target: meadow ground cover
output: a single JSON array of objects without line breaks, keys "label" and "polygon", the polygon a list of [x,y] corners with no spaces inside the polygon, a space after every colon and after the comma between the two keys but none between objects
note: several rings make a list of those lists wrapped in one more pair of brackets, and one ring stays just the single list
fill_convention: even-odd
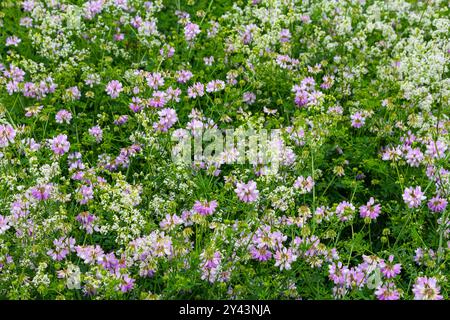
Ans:
[{"label": "meadow ground cover", "polygon": [[0,0],[0,299],[374,299],[448,299],[449,291],[450,205],[450,105],[450,2],[446,0],[309,0],[189,0]]}]

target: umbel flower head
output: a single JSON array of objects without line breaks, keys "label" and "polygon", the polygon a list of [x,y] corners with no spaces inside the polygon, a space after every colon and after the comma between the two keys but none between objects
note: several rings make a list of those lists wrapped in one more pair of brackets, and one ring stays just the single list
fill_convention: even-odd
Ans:
[{"label": "umbel flower head", "polygon": [[423,192],[422,191],[420,186],[415,186],[417,187],[410,187],[406,188],[403,194],[403,198],[405,202],[408,206],[410,208],[415,208],[419,207],[422,201],[426,199]]},{"label": "umbel flower head", "polygon": [[211,202],[205,201],[201,201],[197,200],[194,205],[193,208],[194,211],[201,215],[210,215],[214,213],[218,205],[217,201],[215,200],[209,201]]},{"label": "umbel flower head", "polygon": [[8,124],[0,124],[0,148],[3,148],[8,146],[9,144],[14,142],[14,139],[16,135],[16,132],[12,126]]},{"label": "umbel flower head", "polygon": [[236,185],[235,192],[240,200],[244,202],[253,202],[257,200],[259,195],[259,190],[258,192],[256,183],[252,180],[251,180],[247,183],[238,182]]},{"label": "umbel flower head", "polygon": [[414,300],[442,300],[443,297],[440,293],[440,289],[435,278],[431,277],[430,278],[425,276],[426,277],[419,277],[417,278],[412,290],[414,294]]}]

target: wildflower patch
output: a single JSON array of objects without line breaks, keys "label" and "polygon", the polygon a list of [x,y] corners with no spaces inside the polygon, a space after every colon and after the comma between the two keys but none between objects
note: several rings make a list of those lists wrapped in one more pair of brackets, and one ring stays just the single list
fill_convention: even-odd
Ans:
[{"label": "wildflower patch", "polygon": [[[1,0],[0,5],[0,299],[183,299],[311,300],[316,299],[441,300],[449,297],[450,198],[450,39],[449,1],[375,0],[342,1],[328,0],[173,1],[163,0]],[[217,311],[205,305],[187,304],[178,314],[212,317],[217,314],[270,316],[268,304],[230,305]]]}]

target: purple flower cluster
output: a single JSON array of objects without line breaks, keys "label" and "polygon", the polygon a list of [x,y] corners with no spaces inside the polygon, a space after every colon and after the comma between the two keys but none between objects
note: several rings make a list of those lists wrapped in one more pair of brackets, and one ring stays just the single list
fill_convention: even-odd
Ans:
[{"label": "purple flower cluster", "polygon": [[122,85],[119,81],[115,80],[111,80],[107,85],[105,90],[108,95],[113,99],[117,98],[123,90],[123,86]]},{"label": "purple flower cluster", "polygon": [[380,215],[381,211],[381,205],[379,204],[375,204],[375,200],[372,196],[367,203],[367,204],[362,206],[359,208],[360,216],[363,218],[369,217],[371,219],[375,219]]},{"label": "purple flower cluster", "polygon": [[315,89],[316,85],[316,81],[311,77],[305,77],[300,83],[300,85],[294,85],[291,92],[294,92],[295,96],[294,100],[295,104],[299,107],[307,107],[316,105],[323,97],[323,93]]},{"label": "purple flower cluster", "polygon": [[217,201],[215,200],[209,201],[211,202],[205,201],[201,201],[197,200],[194,204],[193,209],[195,212],[201,215],[212,215],[215,211],[218,205]]},{"label": "purple flower cluster", "polygon": [[441,300],[444,298],[440,294],[440,288],[437,283],[437,281],[434,277],[429,278],[425,276],[426,277],[419,277],[417,278],[412,290],[414,294],[414,300]]},{"label": "purple flower cluster", "polygon": [[423,192],[422,191],[420,186],[415,186],[417,187],[410,187],[406,188],[403,194],[403,199],[410,209],[411,208],[416,208],[420,206],[422,201],[426,199]]},{"label": "purple flower cluster", "polygon": [[89,213],[90,212],[85,211],[76,216],[76,220],[80,223],[82,228],[86,231],[87,234],[92,234],[94,230],[99,232],[99,227],[94,224],[98,219],[99,218],[94,215]]},{"label": "purple flower cluster", "polygon": [[247,183],[238,182],[236,185],[235,192],[239,199],[244,202],[254,202],[258,199],[259,193],[256,183],[252,180],[251,180]]},{"label": "purple flower cluster", "polygon": [[16,131],[14,129],[11,125],[7,124],[6,125],[0,124],[0,148],[2,148],[6,147],[11,143],[13,143],[16,135]]},{"label": "purple flower cluster", "polygon": [[70,147],[70,143],[67,138],[67,135],[63,134],[60,134],[54,138],[49,140],[51,150],[53,151],[55,155],[63,155],[69,151]]},{"label": "purple flower cluster", "polygon": [[53,241],[54,249],[49,250],[47,253],[52,259],[56,261],[60,261],[64,259],[68,256],[69,253],[74,252],[75,252],[75,239],[62,237],[63,238],[56,239]]}]

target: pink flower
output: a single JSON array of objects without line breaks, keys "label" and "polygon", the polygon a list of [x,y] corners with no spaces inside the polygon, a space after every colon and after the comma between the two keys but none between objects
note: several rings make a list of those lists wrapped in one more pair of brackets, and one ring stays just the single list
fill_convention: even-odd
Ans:
[{"label": "pink flower", "polygon": [[191,79],[193,75],[192,72],[185,70],[181,70],[176,73],[177,81],[180,83],[185,83]]},{"label": "pink flower", "polygon": [[135,16],[137,17],[132,18],[130,24],[133,27],[137,29],[142,25],[143,21],[141,17],[139,16]]},{"label": "pink flower", "polygon": [[191,41],[192,40],[201,32],[199,26],[196,24],[190,22],[188,23],[187,23],[184,29],[184,34],[187,41]]},{"label": "pink flower", "polygon": [[218,280],[218,273],[220,266],[222,258],[222,254],[218,251],[213,252],[209,251],[203,251],[200,255],[201,260],[200,265],[202,270],[202,274],[201,279],[203,280],[207,280],[212,283]]},{"label": "pink flower", "polygon": [[8,218],[1,215],[0,216],[0,235],[6,232],[10,227],[9,223],[9,219]]},{"label": "pink flower", "polygon": [[99,126],[95,126],[91,128],[88,131],[91,136],[95,138],[96,142],[99,143],[102,141],[103,131]]},{"label": "pink flower", "polygon": [[434,212],[443,212],[447,206],[448,203],[446,199],[438,196],[434,196],[436,197],[431,198],[428,204],[429,209]]},{"label": "pink flower", "polygon": [[103,10],[105,4],[105,0],[90,0],[92,1],[88,1],[85,6],[85,17],[90,20],[92,19]]},{"label": "pink flower", "polygon": [[120,82],[116,80],[111,80],[107,85],[105,90],[110,97],[114,99],[120,96],[118,95],[123,91],[123,87],[121,83]]},{"label": "pink flower", "polygon": [[291,268],[291,263],[296,261],[297,257],[297,256],[293,254],[292,250],[290,248],[288,249],[284,247],[281,249],[277,250],[274,256],[276,263],[275,261],[275,266],[279,266],[281,270],[285,269],[286,270],[290,270]]},{"label": "pink flower", "polygon": [[400,298],[400,294],[393,283],[388,283],[378,288],[377,288],[375,292],[375,294],[378,300],[397,300]]},{"label": "pink flower", "polygon": [[31,28],[33,26],[33,22],[32,18],[28,17],[22,17],[19,22],[19,25],[24,27],[27,28]]},{"label": "pink flower", "polygon": [[149,36],[154,35],[157,33],[157,29],[156,22],[154,21],[144,21],[138,28],[138,32],[144,35]]},{"label": "pink flower", "polygon": [[408,151],[406,157],[406,161],[410,166],[414,167],[418,167],[423,160],[424,160],[424,156],[420,149],[418,148],[412,148],[408,147]]},{"label": "pink flower", "polygon": [[179,96],[181,95],[181,90],[178,88],[172,89],[174,88],[170,87],[166,89],[165,96],[168,101],[172,101],[179,102],[180,100]]},{"label": "pink flower", "polygon": [[386,161],[390,160],[391,161],[396,161],[400,159],[402,154],[402,152],[400,148],[398,147],[386,147],[383,152],[382,155],[382,160]]},{"label": "pink flower", "polygon": [[94,215],[93,215],[88,212],[83,212],[78,215],[77,215],[75,219],[81,224],[83,229],[85,229],[87,234],[92,234],[94,230],[97,231],[99,230],[97,226],[94,225],[94,222],[99,219]]},{"label": "pink flower", "polygon": [[363,218],[369,217],[371,219],[376,219],[379,215],[381,211],[381,205],[379,204],[374,205],[375,201],[373,197],[371,197],[367,203],[366,205],[362,206],[359,208],[360,216]]},{"label": "pink flower", "polygon": [[342,262],[339,261],[337,264],[333,262],[329,267],[329,279],[335,283],[333,284],[340,285],[344,285],[346,280],[346,275],[347,275],[349,271],[347,266],[343,266]]},{"label": "pink flower", "polygon": [[62,155],[69,151],[70,147],[70,143],[67,139],[67,135],[63,134],[61,134],[50,140],[48,141],[50,142],[52,151],[57,155]]},{"label": "pink flower", "polygon": [[280,42],[286,43],[284,42],[289,42],[291,37],[291,33],[290,33],[289,29],[282,29],[280,32]]},{"label": "pink flower", "polygon": [[323,78],[323,83],[319,86],[323,89],[330,89],[334,82],[334,76],[326,75]]},{"label": "pink flower", "polygon": [[220,80],[213,80],[209,82],[206,87],[206,90],[208,93],[220,91],[224,89],[225,87],[225,85],[224,81]]},{"label": "pink flower", "polygon": [[16,135],[16,133],[12,126],[8,124],[4,125],[0,125],[0,148],[5,147],[7,147],[9,144],[14,142],[14,139]]},{"label": "pink flower", "polygon": [[406,188],[403,195],[403,198],[405,202],[408,206],[410,208],[416,208],[420,205],[422,200],[426,199],[423,192],[422,193],[421,188],[422,187],[418,186],[414,188],[412,187]]},{"label": "pink flower", "polygon": [[247,44],[251,43],[253,39],[253,35],[252,33],[257,30],[258,27],[254,24],[250,24],[246,26],[243,32],[240,34],[242,35],[241,40],[243,44]]},{"label": "pink flower", "polygon": [[22,7],[25,12],[31,12],[35,6],[35,1],[33,0],[24,0],[22,3]]},{"label": "pink flower", "polygon": [[24,81],[25,71],[13,65],[10,65],[10,69],[3,72],[6,77],[6,78],[10,79],[15,83],[19,83],[23,81]]},{"label": "pink flower", "polygon": [[176,49],[169,45],[165,45],[164,47],[160,49],[160,55],[167,58],[171,58],[174,54]]},{"label": "pink flower", "polygon": [[302,175],[295,180],[293,187],[296,189],[299,189],[301,194],[303,194],[311,192],[315,183],[314,182],[311,176],[309,176],[306,178],[305,179]]},{"label": "pink flower", "polygon": [[77,252],[77,256],[83,259],[84,263],[89,264],[94,264],[102,261],[104,256],[104,252],[102,248],[98,245],[92,246],[94,245],[89,245],[91,246],[79,246],[75,247],[75,251]]},{"label": "pink flower", "polygon": [[49,199],[53,190],[53,188],[52,184],[42,184],[44,185],[37,186],[31,189],[31,193],[33,197],[37,200],[42,201]]},{"label": "pink flower", "polygon": [[153,125],[156,131],[157,130],[158,131],[165,132],[175,124],[177,120],[178,120],[177,115],[175,110],[170,108],[166,108],[159,111],[158,114],[160,118],[158,122]]},{"label": "pink flower", "polygon": [[440,288],[437,284],[437,280],[431,276],[430,278],[426,277],[418,277],[414,285],[412,290],[414,294],[414,300],[441,300],[444,298],[440,294]]},{"label": "pink flower", "polygon": [[445,143],[439,140],[435,141],[430,141],[428,145],[425,147],[427,147],[426,154],[432,157],[433,158],[439,158],[437,159],[443,158],[445,157],[445,153],[448,147],[447,146]]},{"label": "pink flower", "polygon": [[125,36],[123,33],[116,33],[113,37],[114,41],[118,41],[117,42],[124,40]]},{"label": "pink flower", "polygon": [[65,122],[65,123],[69,124],[72,118],[72,113],[64,109],[59,110],[55,116],[55,118],[56,122],[61,124]]},{"label": "pink flower", "polygon": [[78,188],[77,193],[78,200],[80,204],[86,204],[91,200],[93,199],[93,189],[91,185],[82,185],[82,186]]},{"label": "pink flower", "polygon": [[388,259],[388,263],[383,260],[382,260],[379,265],[384,276],[389,279],[394,277],[401,273],[401,264],[392,264],[394,257],[395,256],[391,255],[390,255]]},{"label": "pink flower", "polygon": [[118,117],[114,120],[113,124],[114,123],[116,125],[120,126],[124,124],[128,121],[128,115],[122,115]]},{"label": "pink flower", "polygon": [[302,88],[298,91],[296,91],[295,98],[294,100],[298,107],[306,107],[311,101],[310,97],[310,93],[305,90],[305,89]]},{"label": "pink flower", "polygon": [[151,88],[157,90],[159,87],[164,85],[165,81],[161,74],[162,73],[151,73],[146,77],[147,83],[147,85]]},{"label": "pink flower", "polygon": [[137,112],[141,111],[143,108],[142,104],[142,100],[138,97],[134,97],[133,96],[132,101],[129,105],[129,107],[132,111],[136,113]]},{"label": "pink flower", "polygon": [[344,202],[339,203],[337,207],[336,208],[336,214],[339,218],[341,221],[345,221],[353,219],[353,214],[355,210],[355,208],[353,204],[346,201],[342,201]]},{"label": "pink flower", "polygon": [[204,216],[206,215],[210,215],[214,213],[218,205],[217,201],[215,200],[214,200],[210,202],[204,201],[200,201],[198,200],[194,203],[193,210],[199,214]]},{"label": "pink flower", "polygon": [[69,154],[68,159],[68,160],[69,171],[78,170],[76,169],[81,170],[85,169],[85,166],[81,160],[82,156],[81,153],[77,152]]},{"label": "pink flower", "polygon": [[257,200],[259,195],[259,191],[257,189],[257,183],[252,180],[251,180],[246,184],[239,182],[238,182],[235,189],[235,192],[240,200],[244,202],[253,202]]},{"label": "pink flower", "polygon": [[252,92],[245,92],[243,95],[243,102],[249,105],[253,104],[256,100],[256,94]]},{"label": "pink flower", "polygon": [[78,100],[81,98],[81,93],[77,86],[73,86],[75,87],[71,87],[66,90],[66,96],[69,100],[73,101]]},{"label": "pink flower", "polygon": [[204,57],[203,59],[206,66],[212,66],[214,62],[214,56],[209,56],[211,57]]},{"label": "pink flower", "polygon": [[166,96],[165,92],[161,91],[155,91],[157,92],[153,92],[152,97],[149,102],[149,104],[151,107],[160,108],[164,106],[167,103]]},{"label": "pink flower", "polygon": [[6,46],[13,46],[17,47],[20,44],[21,40],[21,39],[16,36],[11,36],[6,39]]},{"label": "pink flower", "polygon": [[75,250],[74,245],[75,247],[75,240],[74,238],[70,238],[60,237],[62,238],[56,239],[53,242],[55,248],[48,251],[47,252],[47,253],[52,259],[56,261],[60,261],[64,259],[70,252]]},{"label": "pink flower", "polygon": [[357,128],[361,128],[365,123],[365,119],[366,119],[362,112],[357,112],[353,114],[352,113],[351,117],[350,117],[352,121],[351,126]]},{"label": "pink flower", "polygon": [[188,89],[188,97],[191,98],[195,98],[198,96],[202,97],[204,94],[204,86],[202,83],[196,82],[192,87],[191,85]]},{"label": "pink flower", "polygon": [[129,277],[130,276],[126,274],[124,275],[123,275],[121,280],[120,289],[123,293],[125,293],[132,290],[133,289],[135,280]]},{"label": "pink flower", "polygon": [[183,224],[184,220],[175,214],[171,216],[170,214],[166,214],[165,218],[160,222],[160,228],[163,230],[171,230],[177,226],[178,225]]},{"label": "pink flower", "polygon": [[265,246],[259,247],[252,246],[250,249],[250,253],[251,253],[253,259],[260,261],[265,261],[269,260],[272,256],[272,254],[270,250]]}]

